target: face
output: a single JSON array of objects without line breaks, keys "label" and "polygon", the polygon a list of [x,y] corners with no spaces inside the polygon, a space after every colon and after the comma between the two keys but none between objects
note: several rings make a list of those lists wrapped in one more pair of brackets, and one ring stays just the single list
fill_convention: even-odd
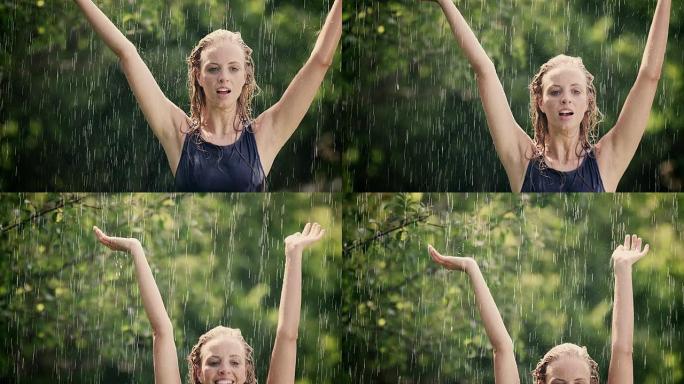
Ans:
[{"label": "face", "polygon": [[234,337],[226,336],[221,336],[213,339],[207,342],[201,349],[201,371],[198,376],[202,384],[244,384],[246,379],[246,368],[245,351],[241,342]]},{"label": "face", "polygon": [[591,373],[589,365],[586,361],[576,356],[562,356],[550,363],[547,368],[546,384],[590,384]]},{"label": "face", "polygon": [[546,115],[550,128],[571,129],[579,129],[580,124],[588,108],[588,98],[586,77],[582,71],[576,67],[567,65],[554,68],[544,75],[542,79],[542,97],[539,103],[539,107]]},{"label": "face", "polygon": [[206,99],[208,105],[224,106],[231,106],[236,104],[246,80],[245,58],[243,49],[237,43],[226,40],[219,40],[204,48],[201,55],[200,70],[198,81],[204,92]]}]

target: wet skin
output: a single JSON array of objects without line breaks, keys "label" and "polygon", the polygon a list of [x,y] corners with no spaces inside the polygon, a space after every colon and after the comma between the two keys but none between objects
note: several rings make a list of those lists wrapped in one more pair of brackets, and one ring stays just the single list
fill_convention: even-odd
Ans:
[{"label": "wet skin", "polygon": [[591,372],[588,363],[584,360],[575,356],[562,356],[550,363],[547,368],[546,383],[549,384],[589,384]]},{"label": "wet skin", "polygon": [[241,342],[234,337],[226,336],[221,336],[213,339],[207,342],[201,349],[201,371],[199,376],[201,384],[244,384],[246,379],[246,370],[245,351]]}]

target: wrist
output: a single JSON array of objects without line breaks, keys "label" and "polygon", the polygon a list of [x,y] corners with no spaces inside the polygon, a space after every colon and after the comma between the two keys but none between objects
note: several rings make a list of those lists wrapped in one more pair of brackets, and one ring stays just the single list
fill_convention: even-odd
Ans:
[{"label": "wrist", "polygon": [[137,252],[142,252],[143,250],[141,242],[138,239],[132,238],[129,239],[130,244],[129,247],[129,251],[130,253]]},{"label": "wrist", "polygon": [[285,250],[285,254],[288,259],[300,259],[302,255],[302,250],[297,248],[290,249],[286,248]]},{"label": "wrist", "polygon": [[478,265],[476,260],[472,258],[468,257],[466,258],[465,259],[465,272],[469,275],[471,275],[476,272],[479,272],[479,265]]},{"label": "wrist", "polygon": [[614,266],[614,274],[617,278],[618,276],[622,277],[631,277],[632,271],[632,264],[626,264],[616,263]]}]

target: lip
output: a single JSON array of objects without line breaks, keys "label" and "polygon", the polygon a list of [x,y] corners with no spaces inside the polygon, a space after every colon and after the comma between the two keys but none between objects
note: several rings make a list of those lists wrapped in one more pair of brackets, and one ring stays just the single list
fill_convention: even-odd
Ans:
[{"label": "lip", "polygon": [[569,109],[563,109],[558,112],[559,119],[562,120],[569,120],[573,119],[574,115],[574,111],[573,111]]},{"label": "lip", "polygon": [[221,379],[216,381],[215,380],[215,384],[234,384],[234,381],[232,380],[225,379]]},{"label": "lip", "polygon": [[231,93],[233,91],[229,88],[222,87],[217,89],[216,92],[217,93],[221,95],[227,95]]}]

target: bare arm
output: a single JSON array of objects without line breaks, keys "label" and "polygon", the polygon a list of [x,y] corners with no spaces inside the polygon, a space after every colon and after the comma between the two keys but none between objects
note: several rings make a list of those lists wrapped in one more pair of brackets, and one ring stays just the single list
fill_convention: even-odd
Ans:
[{"label": "bare arm", "polygon": [[181,382],[176,348],[173,336],[173,329],[172,324],[164,306],[162,298],[157,286],[141,245],[137,239],[106,236],[98,227],[93,228],[98,241],[113,250],[126,252],[132,256],[143,305],[153,331],[153,353],[155,384],[180,384]]},{"label": "bare arm", "polygon": [[453,33],[459,45],[475,72],[481,101],[483,105],[489,129],[498,155],[507,173],[512,191],[517,192],[521,190],[525,170],[528,162],[526,154],[533,146],[532,141],[515,120],[493,63],[486,53],[465,19],[451,0],[437,0],[447,18]]},{"label": "bare arm", "polygon": [[661,73],[666,49],[668,34],[671,0],[659,0],[650,29],[637,79],[626,100],[615,126],[599,141],[597,154],[601,175],[607,191],[614,191],[633,157],[645,131]]},{"label": "bare arm", "polygon": [[259,146],[262,162],[267,174],[277,154],[297,128],[310,106],[321,84],[328,69],[332,64],[335,52],[341,36],[342,26],[342,0],[335,0],[327,16],[310,57],[291,82],[279,101],[259,116],[256,123],[256,136]]},{"label": "bare arm", "polygon": [[307,223],[302,232],[288,236],[285,240],[285,250],[286,260],[283,284],[279,309],[279,315],[276,336],[271,358],[267,380],[267,384],[292,384],[295,380],[296,356],[296,347],[300,317],[301,303],[301,285],[302,275],[301,271],[302,253],[304,249],[322,238],[326,231],[317,224]]},{"label": "bare arm", "polygon": [[91,0],[74,0],[81,10],[95,31],[105,43],[119,58],[122,69],[144,115],[155,135],[160,141],[165,151],[171,169],[174,174],[180,157],[182,134],[179,127],[187,123],[187,117],[183,111],[166,98],[146,65],[138,53],[136,48]]},{"label": "bare arm", "polygon": [[484,324],[486,333],[493,348],[494,356],[494,363],[495,383],[500,384],[509,383],[520,384],[519,375],[514,353],[513,342],[505,327],[503,320],[476,261],[471,258],[444,256],[437,252],[433,247],[429,245],[428,250],[433,260],[447,269],[463,271],[467,273],[474,291],[477,305]]},{"label": "bare arm", "polygon": [[612,256],[612,260],[615,276],[615,283],[614,304],[612,320],[611,349],[611,354],[608,378],[608,384],[633,384],[633,343],[634,315],[632,281],[632,265],[648,253],[649,249],[648,244],[641,250],[642,240],[635,235],[627,235],[624,243],[615,250]]}]

